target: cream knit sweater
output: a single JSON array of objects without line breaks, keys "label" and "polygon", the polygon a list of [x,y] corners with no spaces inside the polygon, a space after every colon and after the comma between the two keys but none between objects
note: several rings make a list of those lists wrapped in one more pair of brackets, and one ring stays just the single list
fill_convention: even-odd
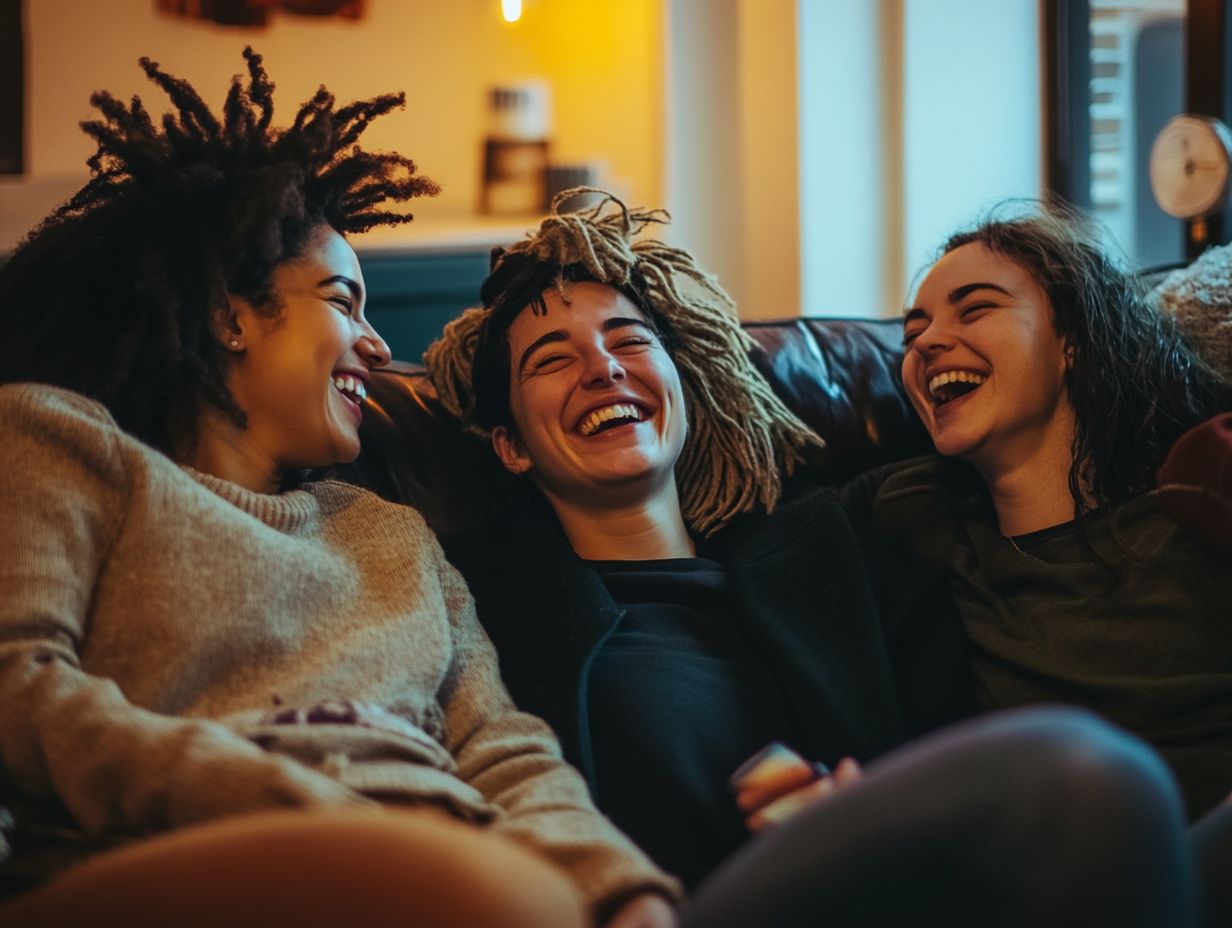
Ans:
[{"label": "cream knit sweater", "polygon": [[147,834],[250,810],[277,807],[333,807],[359,803],[433,803],[469,821],[511,834],[569,870],[595,906],[645,888],[673,894],[676,886],[594,810],[581,778],[561,760],[555,739],[540,720],[516,711],[500,681],[493,649],[475,619],[472,599],[418,513],[346,484],[329,480],[277,495],[258,494],[183,467],[120,431],[102,406],[61,388],[24,384],[0,388],[0,762],[20,791],[59,799],[88,834]]}]

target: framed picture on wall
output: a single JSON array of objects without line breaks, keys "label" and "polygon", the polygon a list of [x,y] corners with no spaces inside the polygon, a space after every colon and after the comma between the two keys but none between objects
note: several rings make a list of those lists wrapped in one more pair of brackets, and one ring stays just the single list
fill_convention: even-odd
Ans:
[{"label": "framed picture on wall", "polygon": [[298,15],[323,17],[336,16],[351,19],[357,19],[363,16],[365,0],[155,0],[155,8],[162,13],[212,21],[218,25],[260,27],[268,24],[271,14],[276,11],[283,11]]},{"label": "framed picture on wall", "polygon": [[0,174],[22,174],[24,170],[24,33],[21,0],[0,0]]}]

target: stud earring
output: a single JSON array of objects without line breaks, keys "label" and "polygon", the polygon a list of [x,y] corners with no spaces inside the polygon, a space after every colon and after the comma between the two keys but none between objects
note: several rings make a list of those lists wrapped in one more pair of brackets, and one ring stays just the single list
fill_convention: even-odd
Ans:
[{"label": "stud earring", "polygon": [[235,348],[239,348],[239,341],[236,339],[232,339],[230,342],[230,347]]}]

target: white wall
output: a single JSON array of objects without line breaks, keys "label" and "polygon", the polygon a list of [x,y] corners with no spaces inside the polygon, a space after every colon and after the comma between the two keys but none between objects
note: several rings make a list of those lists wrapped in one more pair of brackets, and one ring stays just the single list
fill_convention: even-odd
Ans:
[{"label": "white wall", "polygon": [[906,0],[904,24],[904,260],[909,283],[949,234],[970,223],[979,213],[1006,199],[1039,197],[1043,188],[1043,125],[1041,100],[1040,23],[1036,0]]},{"label": "white wall", "polygon": [[1005,198],[1038,197],[1043,189],[1039,0],[799,0],[801,267],[804,313],[873,316],[897,313],[914,278],[948,234]]},{"label": "white wall", "polygon": [[795,0],[668,0],[667,9],[666,203],[674,218],[669,240],[693,251],[702,266],[718,276],[721,284],[734,296],[743,318],[797,315],[800,305],[799,211]]},{"label": "white wall", "polygon": [[674,244],[691,250],[702,267],[718,276],[720,283],[739,300],[744,288],[744,266],[741,229],[744,203],[738,191],[744,163],[739,142],[739,122],[732,102],[738,98],[738,71],[729,64],[739,56],[737,0],[671,0],[666,4],[665,51],[666,62],[665,197],[673,222],[666,236]]},{"label": "white wall", "polygon": [[831,315],[865,314],[901,299],[900,249],[901,193],[900,62],[896,53],[900,37],[901,3],[896,0],[799,0],[800,235],[802,260],[802,306],[805,313]]},{"label": "white wall", "polygon": [[537,75],[552,84],[555,111],[554,154],[558,161],[605,159],[611,174],[637,201],[656,204],[662,199],[662,0],[533,0],[517,24],[502,21],[498,0],[367,0],[365,17],[358,21],[277,15],[265,29],[235,29],[156,13],[154,0],[33,0],[26,5],[28,177],[0,187],[0,209],[18,198],[12,186],[85,180],[84,162],[93,148],[76,123],[95,114],[87,102],[92,91],[103,87],[122,97],[140,92],[149,107],[163,113],[166,99],[136,66],[145,54],[194,84],[212,106],[221,106],[230,76],[242,70],[241,48],[249,43],[262,53],[277,88],[275,124],[288,120],[322,82],[343,101],[395,90],[407,91],[408,110],[379,119],[365,136],[365,146],[403,150],[446,187],[439,200],[419,206],[417,216],[471,213],[478,199],[481,142],[486,126],[486,88],[496,83]]},{"label": "white wall", "polygon": [[546,75],[555,91],[555,152],[558,160],[606,159],[611,176],[637,205],[668,205],[675,218],[670,240],[690,248],[736,297],[745,317],[817,313],[855,315],[897,311],[912,277],[949,231],[1000,198],[1037,195],[1042,188],[1038,0],[535,0],[513,27],[500,21],[497,0],[370,0],[360,22],[280,16],[265,30],[234,30],[158,15],[151,0],[38,0],[27,4],[29,178],[0,182],[0,226],[30,186],[44,180],[62,197],[84,178],[84,161],[92,149],[76,123],[92,116],[88,94],[101,86],[123,95],[139,92],[162,111],[162,98],[135,65],[146,54],[191,81],[217,107],[249,41],[265,54],[283,120],[324,81],[342,100],[406,88],[409,108],[374,124],[365,144],[403,150],[446,187],[442,196],[415,209],[420,218],[466,215],[477,201],[485,89],[495,82]]}]

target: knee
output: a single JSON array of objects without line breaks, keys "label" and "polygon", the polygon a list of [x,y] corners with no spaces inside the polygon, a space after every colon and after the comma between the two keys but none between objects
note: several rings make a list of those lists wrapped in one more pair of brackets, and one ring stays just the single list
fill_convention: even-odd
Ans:
[{"label": "knee", "polygon": [[1102,813],[1123,823],[1127,815],[1131,820],[1181,824],[1183,820],[1182,805],[1174,778],[1160,757],[1145,742],[1084,710],[1065,707],[1049,707],[1013,713],[1019,752],[1026,770],[1041,790],[1080,810],[1087,820]]},{"label": "knee", "polygon": [[[352,826],[344,842],[355,850],[354,860],[363,863],[349,875],[370,899],[372,911],[382,913],[381,921],[366,924],[404,925],[410,919],[422,925],[499,925],[511,928],[541,928],[546,925],[580,926],[586,923],[584,906],[578,890],[562,870],[498,835],[441,817],[392,812]],[[336,874],[338,857],[333,854],[329,867]]]},{"label": "knee", "polygon": [[192,928],[224,924],[294,924],[312,928],[351,924],[388,928],[410,924],[456,928],[541,928],[546,925],[579,928],[586,923],[580,894],[563,872],[528,851],[486,831],[428,812],[278,812],[238,817],[139,842],[80,865],[2,910],[4,925],[89,923],[93,925],[174,924]]}]

